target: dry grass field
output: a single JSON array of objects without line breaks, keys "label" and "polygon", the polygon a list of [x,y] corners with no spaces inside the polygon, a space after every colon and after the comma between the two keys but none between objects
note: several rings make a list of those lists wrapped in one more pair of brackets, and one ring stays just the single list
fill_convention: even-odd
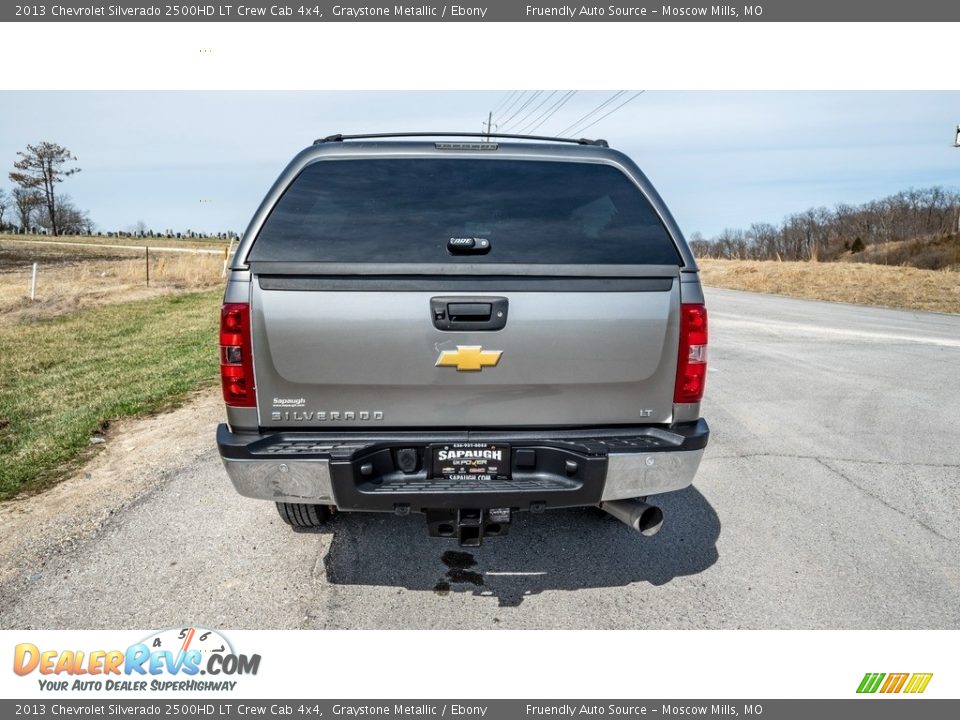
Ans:
[{"label": "dry grass field", "polygon": [[951,313],[960,313],[960,272],[948,270],[928,270],[906,267],[846,262],[824,263],[698,259],[702,281],[708,286],[821,300],[887,307]]},{"label": "dry grass field", "polygon": [[[51,317],[86,308],[186,291],[203,290],[219,286],[222,282],[223,254],[214,254],[150,252],[150,282],[147,286],[145,251],[116,248],[94,248],[19,241],[0,235],[0,323],[13,323],[25,320]],[[31,302],[30,293],[32,265],[38,263],[36,298]],[[80,238],[85,242],[101,242],[104,238]],[[196,243],[188,243],[183,246],[194,250]],[[132,239],[122,238],[116,242],[126,242]],[[210,242],[202,246],[211,250]]]}]

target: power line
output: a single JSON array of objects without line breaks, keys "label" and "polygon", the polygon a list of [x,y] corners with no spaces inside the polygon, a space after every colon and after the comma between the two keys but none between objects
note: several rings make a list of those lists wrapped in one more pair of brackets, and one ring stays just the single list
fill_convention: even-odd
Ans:
[{"label": "power line", "polygon": [[492,113],[497,113],[504,104],[518,92],[517,90],[513,90],[506,94],[497,105],[497,106],[493,108]]},{"label": "power line", "polygon": [[527,91],[514,91],[515,95],[512,100],[505,104],[498,115],[493,118],[495,120],[499,120],[504,114],[508,112],[518,103],[525,93]]},{"label": "power line", "polygon": [[534,100],[543,92],[539,90],[533,93],[513,114],[504,121],[504,125],[508,124],[515,117],[521,112]]},{"label": "power line", "polygon": [[[558,91],[552,91],[523,117],[517,120],[514,126],[524,123],[546,103]],[[505,126],[504,131],[507,131],[509,128]]]},{"label": "power line", "polygon": [[525,127],[523,131],[533,133],[548,120],[568,102],[578,91],[574,90],[568,92],[542,114],[541,117],[535,119],[533,122],[536,123],[533,127]]},{"label": "power line", "polygon": [[521,99],[528,91],[519,91],[519,93],[516,97],[501,113],[495,120],[499,121],[501,117],[510,111]]},{"label": "power line", "polygon": [[617,91],[616,93],[606,100],[602,102],[587,113],[558,133],[556,134],[562,137],[586,120],[595,114],[624,94],[627,91]]},{"label": "power line", "polygon": [[591,123],[585,127],[580,129],[580,133],[584,132],[591,127],[623,107],[630,102],[646,92],[645,89],[637,92],[622,103]]},{"label": "power line", "polygon": [[[545,97],[531,110],[511,124],[512,128],[524,123],[548,101],[552,97],[558,92],[555,90]],[[546,91],[540,91],[541,93]]]},{"label": "power line", "polygon": [[569,125],[557,135],[562,136],[572,130],[608,105],[622,95],[626,91],[617,91],[610,97],[603,101],[585,114]]}]

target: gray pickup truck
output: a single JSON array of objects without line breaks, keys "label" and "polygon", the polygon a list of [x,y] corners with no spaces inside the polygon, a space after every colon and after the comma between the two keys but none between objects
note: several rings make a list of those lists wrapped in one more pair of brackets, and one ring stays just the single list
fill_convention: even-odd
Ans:
[{"label": "gray pickup truck", "polygon": [[438,133],[325,137],[297,155],[265,195],[232,259],[221,315],[221,371],[227,423],[218,426],[217,441],[224,466],[239,494],[275,502],[283,519],[295,527],[317,527],[335,510],[424,514],[430,536],[456,538],[464,546],[507,533],[515,512],[579,506],[598,506],[646,536],[662,526],[663,513],[647,499],[691,484],[710,433],[699,412],[706,374],[707,317],[695,259],[663,202],[635,163],[600,140]]}]

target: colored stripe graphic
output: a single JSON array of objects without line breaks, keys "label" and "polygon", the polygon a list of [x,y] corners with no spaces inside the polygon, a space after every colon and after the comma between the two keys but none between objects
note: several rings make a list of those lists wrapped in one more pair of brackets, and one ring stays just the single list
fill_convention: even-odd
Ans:
[{"label": "colored stripe graphic", "polygon": [[885,676],[885,673],[866,673],[856,692],[859,693],[872,693],[876,692]]},{"label": "colored stripe graphic", "polygon": [[906,693],[923,693],[932,678],[933,673],[914,673],[911,678],[904,691]]},{"label": "colored stripe graphic", "polygon": [[907,680],[909,673],[893,673],[888,675],[887,679],[879,690],[882,693],[899,693]]},{"label": "colored stripe graphic", "polygon": [[933,673],[892,673],[888,675],[883,673],[871,673],[867,672],[855,692],[862,694],[870,694],[879,692],[883,694],[909,693],[914,694],[923,693],[933,677]]}]

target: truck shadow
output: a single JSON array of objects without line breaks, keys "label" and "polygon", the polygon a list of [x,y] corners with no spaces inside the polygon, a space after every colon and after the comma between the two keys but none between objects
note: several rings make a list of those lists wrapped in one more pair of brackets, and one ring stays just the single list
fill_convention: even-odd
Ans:
[{"label": "truck shadow", "polygon": [[333,535],[325,560],[326,579],[330,584],[404,587],[409,590],[434,592],[440,595],[463,593],[497,598],[501,607],[519,606],[526,597],[546,591],[625,586],[640,582],[661,586],[678,576],[698,574],[718,561],[716,545],[721,525],[716,512],[699,491],[691,487],[657,499],[666,516],[663,529],[653,538],[644,538],[602,511],[594,508],[549,511],[540,515],[516,514],[509,536],[487,539],[480,548],[462,548],[453,541],[428,537],[422,515],[399,517],[383,514],[351,513],[335,516],[323,531]]}]

